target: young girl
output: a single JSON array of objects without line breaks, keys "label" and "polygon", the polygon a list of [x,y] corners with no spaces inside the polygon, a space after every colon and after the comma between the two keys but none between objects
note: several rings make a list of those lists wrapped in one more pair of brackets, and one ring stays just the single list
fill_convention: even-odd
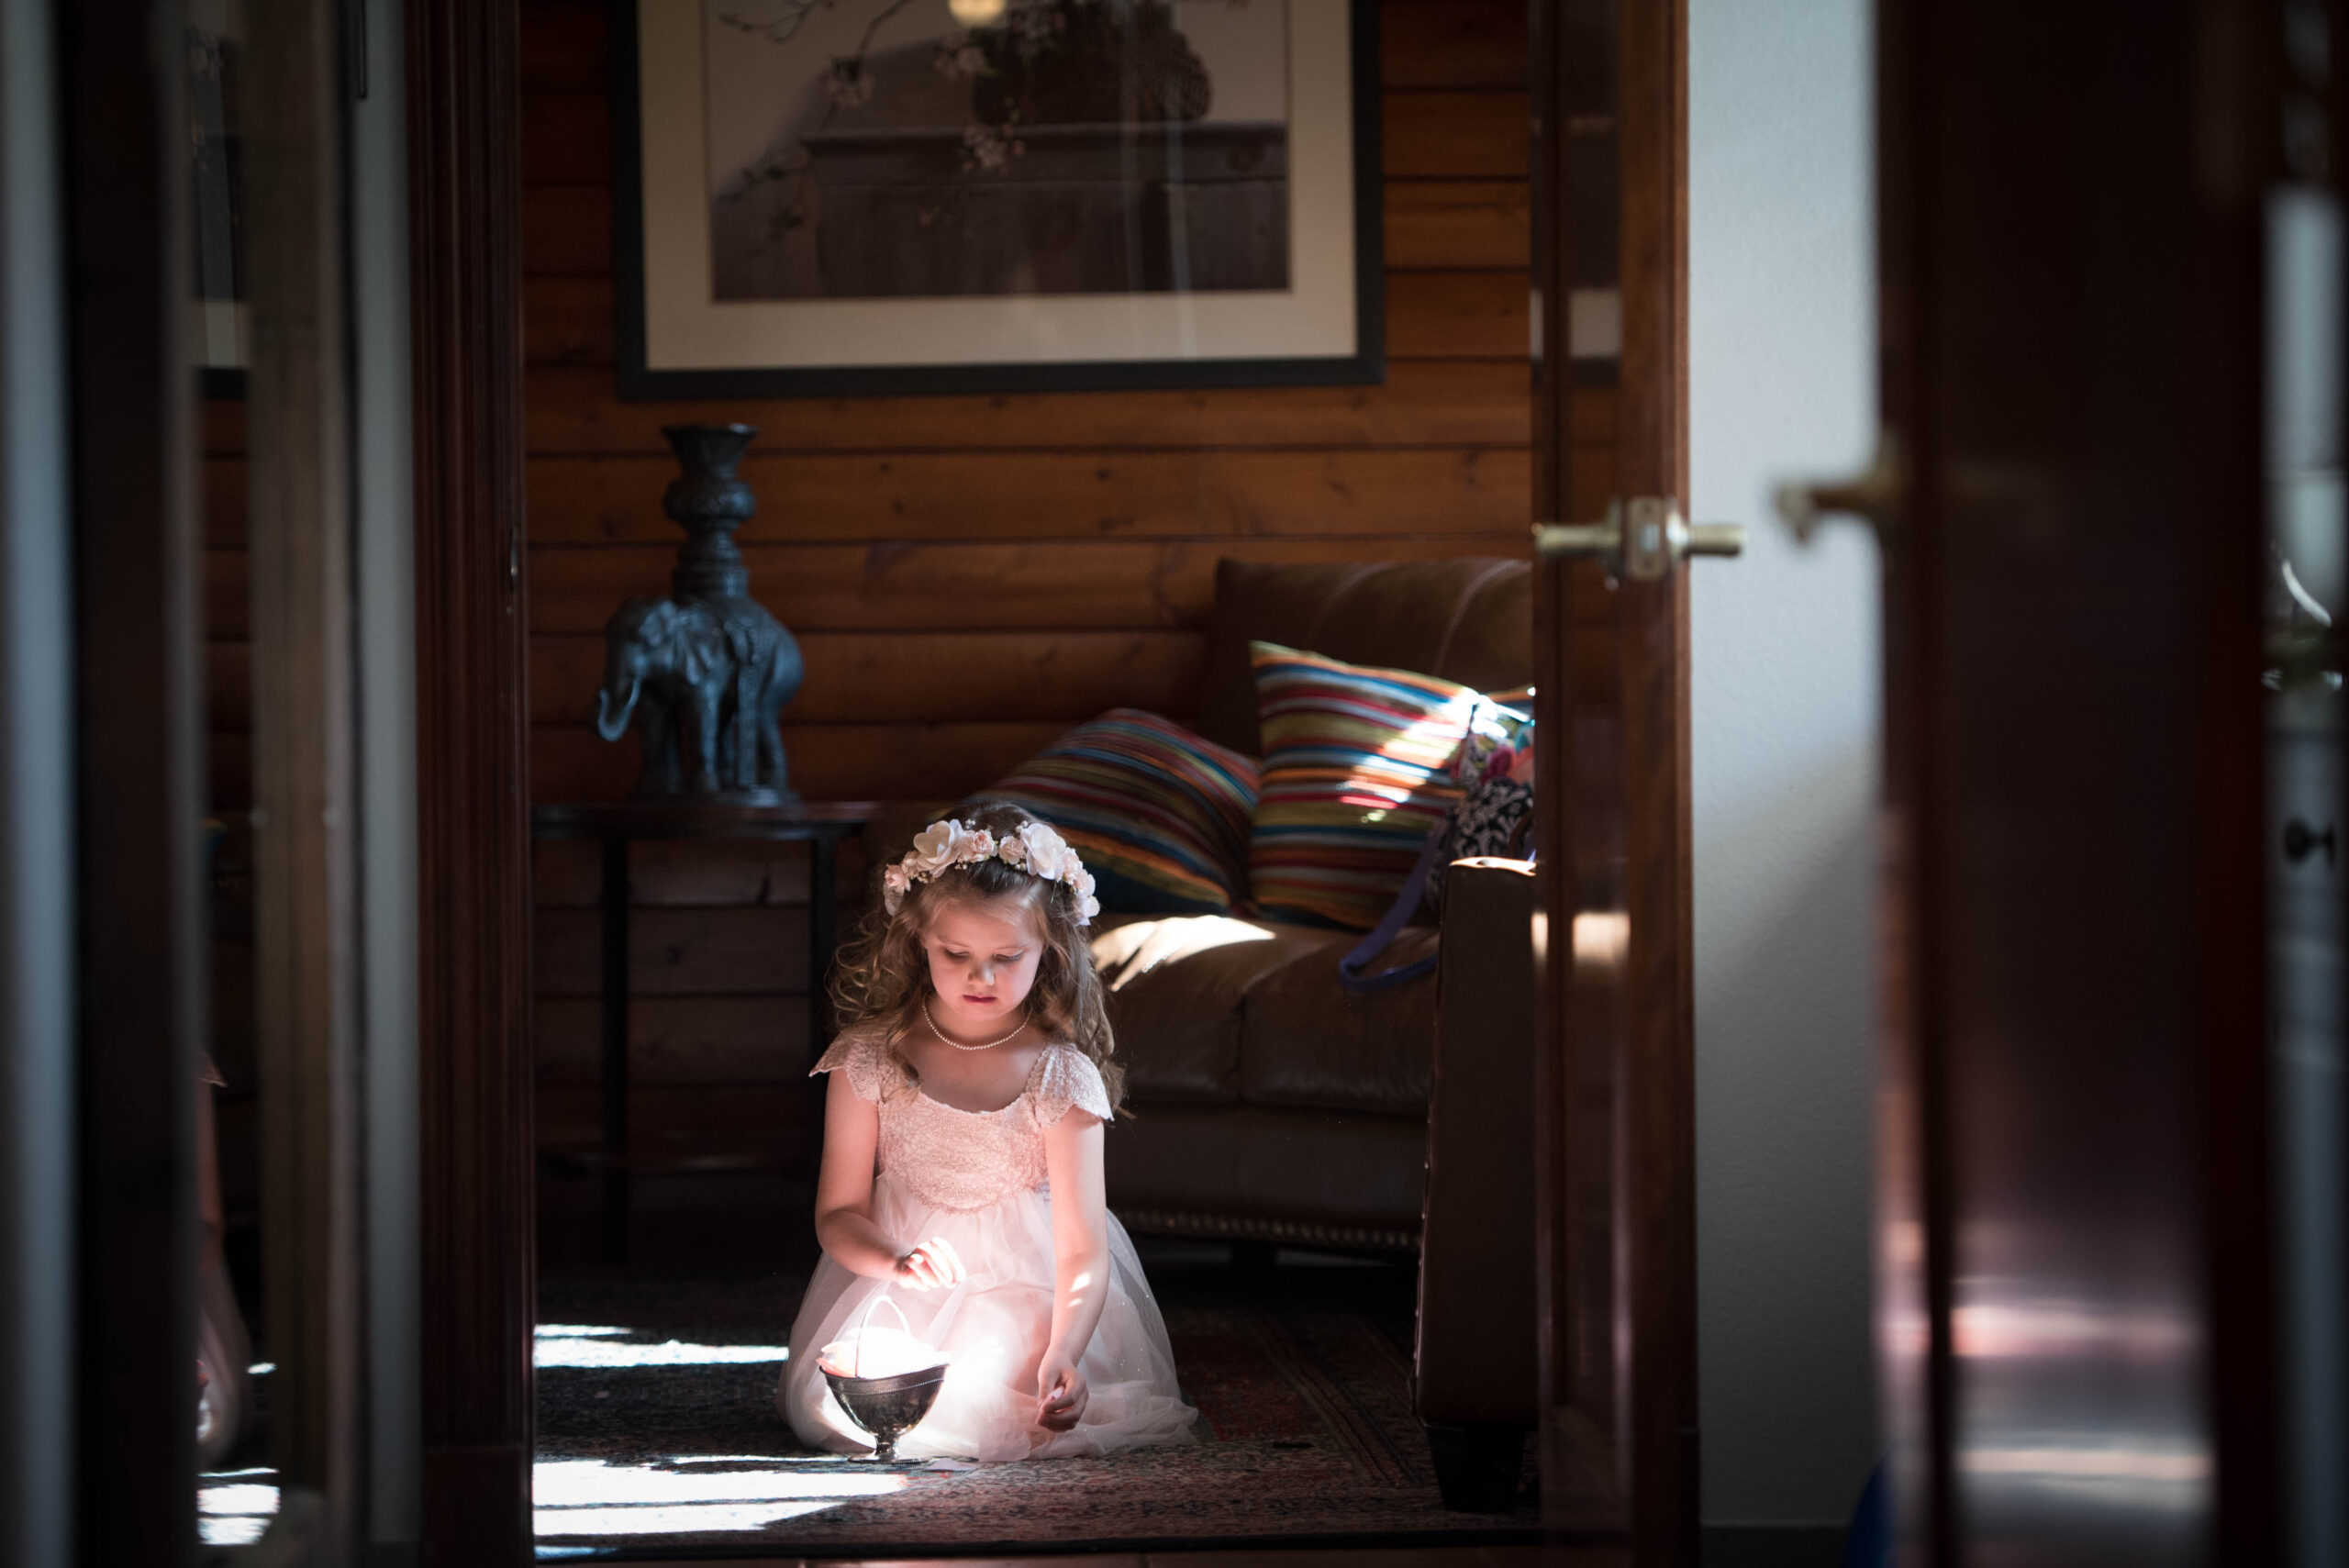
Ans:
[{"label": "young girl", "polygon": [[[884,902],[844,958],[833,992],[848,1026],[814,1070],[829,1073],[816,1226],[824,1252],[796,1319],[776,1404],[804,1442],[833,1451],[863,1451],[872,1442],[838,1407],[818,1362],[829,1344],[845,1372],[874,1296],[886,1293],[918,1341],[951,1359],[933,1409],[896,1447],[900,1454],[999,1461],[1189,1440],[1196,1412],[1180,1398],[1166,1332],[1129,1238],[1105,1206],[1101,1147],[1122,1080],[1083,928],[1097,910],[1091,877],[1053,829],[1014,806],[997,805],[927,828],[884,878]],[[875,1345],[898,1320],[885,1305],[870,1318]]]}]

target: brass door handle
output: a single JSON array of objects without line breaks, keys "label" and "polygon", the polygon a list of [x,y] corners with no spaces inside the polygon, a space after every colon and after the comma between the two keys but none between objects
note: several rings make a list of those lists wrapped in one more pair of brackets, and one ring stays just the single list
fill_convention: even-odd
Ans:
[{"label": "brass door handle", "polygon": [[1777,514],[1799,543],[1808,544],[1823,521],[1836,516],[1857,517],[1870,523],[1883,539],[1895,534],[1908,484],[1907,467],[1896,434],[1888,429],[1883,432],[1868,469],[1855,476],[1842,481],[1791,482],[1778,485],[1775,496]]},{"label": "brass door handle", "polygon": [[1536,523],[1533,529],[1534,552],[1539,560],[1597,559],[1616,577],[1645,582],[1665,577],[1679,562],[1694,556],[1734,557],[1743,552],[1745,529],[1735,524],[1687,524],[1674,500],[1667,497],[1636,497],[1611,501],[1604,520],[1596,524]]}]

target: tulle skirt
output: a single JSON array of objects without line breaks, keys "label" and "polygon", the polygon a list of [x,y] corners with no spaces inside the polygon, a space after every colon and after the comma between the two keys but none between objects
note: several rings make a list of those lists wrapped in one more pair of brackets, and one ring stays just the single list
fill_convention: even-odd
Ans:
[{"label": "tulle skirt", "polygon": [[[1107,1217],[1110,1260],[1107,1303],[1081,1362],[1090,1397],[1077,1426],[1057,1434],[1037,1426],[1037,1368],[1049,1340],[1055,1281],[1049,1196],[1041,1191],[1021,1191],[987,1208],[965,1212],[933,1208],[903,1191],[884,1173],[875,1178],[872,1217],[883,1233],[907,1242],[943,1235],[968,1270],[966,1280],[950,1291],[917,1291],[852,1273],[827,1255],[818,1262],[796,1317],[775,1403],[803,1443],[832,1452],[866,1452],[873,1440],[842,1412],[817,1362],[823,1347],[860,1329],[874,1296],[885,1292],[917,1340],[945,1352],[951,1363],[936,1403],[919,1425],[898,1440],[896,1451],[906,1457],[952,1456],[988,1462],[1104,1453],[1124,1448],[1190,1442],[1197,1413],[1180,1396],[1166,1330],[1131,1243],[1113,1214]],[[897,1316],[884,1305],[871,1315],[874,1329],[897,1328]]]}]

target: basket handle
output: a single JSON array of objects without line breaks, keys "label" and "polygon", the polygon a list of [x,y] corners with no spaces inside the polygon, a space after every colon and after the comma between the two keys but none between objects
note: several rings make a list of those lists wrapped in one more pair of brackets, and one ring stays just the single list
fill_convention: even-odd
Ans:
[{"label": "basket handle", "polygon": [[851,1376],[861,1377],[862,1352],[865,1339],[865,1333],[874,1311],[881,1305],[888,1305],[899,1318],[902,1331],[912,1340],[909,1321],[900,1307],[889,1294],[891,1286],[885,1283],[884,1291],[875,1295],[860,1321]]}]

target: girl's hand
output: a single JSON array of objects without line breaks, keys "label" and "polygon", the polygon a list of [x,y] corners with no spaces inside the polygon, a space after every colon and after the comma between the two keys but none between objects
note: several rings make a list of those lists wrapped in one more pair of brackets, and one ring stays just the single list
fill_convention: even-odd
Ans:
[{"label": "girl's hand", "polygon": [[899,1283],[918,1291],[950,1288],[962,1283],[968,1273],[952,1244],[944,1237],[935,1237],[918,1243],[896,1261],[892,1276]]},{"label": "girl's hand", "polygon": [[1069,1430],[1076,1425],[1087,1405],[1089,1396],[1086,1381],[1080,1368],[1071,1359],[1055,1350],[1047,1351],[1038,1370],[1038,1426],[1055,1432]]}]

